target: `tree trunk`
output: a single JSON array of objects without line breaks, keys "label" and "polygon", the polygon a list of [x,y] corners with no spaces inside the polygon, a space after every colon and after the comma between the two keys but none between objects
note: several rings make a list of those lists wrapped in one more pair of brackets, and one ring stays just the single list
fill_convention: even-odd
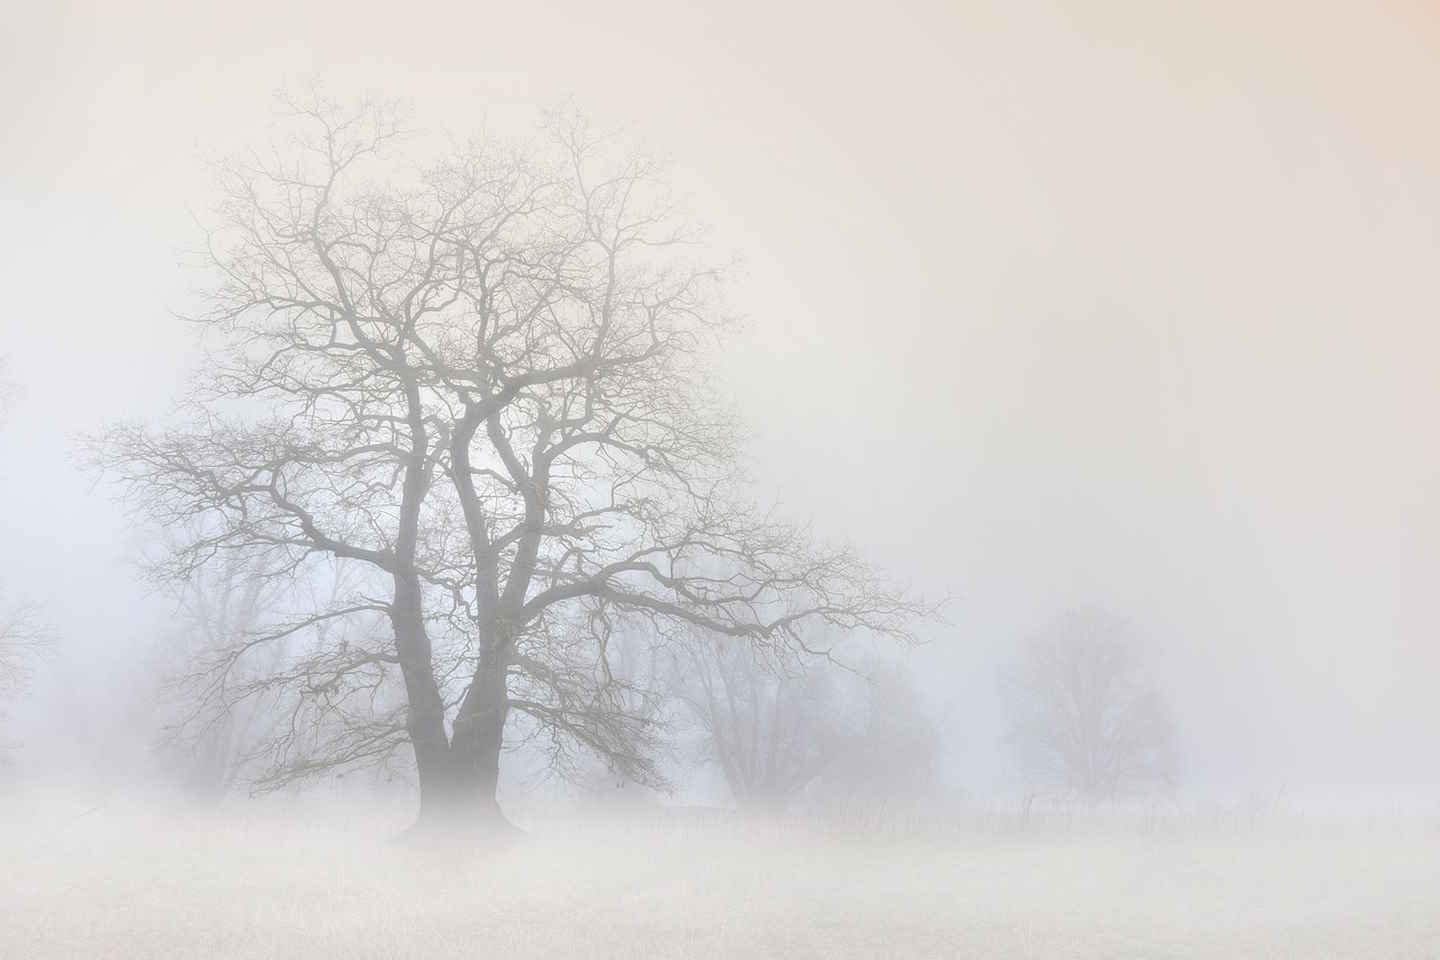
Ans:
[{"label": "tree trunk", "polygon": [[483,657],[456,717],[450,739],[436,775],[427,777],[423,771],[420,778],[421,812],[411,833],[431,835],[448,840],[468,836],[487,840],[507,837],[517,831],[500,810],[497,797],[500,755],[508,706],[504,667],[494,655]]},{"label": "tree trunk", "polygon": [[503,821],[496,798],[503,733],[508,711],[508,700],[504,665],[497,651],[491,649],[484,652],[455,720],[451,744],[451,763],[461,790],[489,816]]},{"label": "tree trunk", "polygon": [[445,726],[445,706],[433,673],[433,653],[421,610],[418,582],[410,577],[396,575],[395,580],[395,600],[390,612],[407,700],[407,732],[414,752],[420,796],[420,811],[415,828],[453,820],[462,808],[460,783]]}]

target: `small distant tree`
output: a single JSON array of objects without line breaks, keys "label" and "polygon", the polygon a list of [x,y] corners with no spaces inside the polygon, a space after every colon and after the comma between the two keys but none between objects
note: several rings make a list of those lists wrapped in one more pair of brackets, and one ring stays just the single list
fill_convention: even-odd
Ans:
[{"label": "small distant tree", "polygon": [[807,804],[833,805],[913,796],[933,783],[937,768],[938,736],[905,675],[896,664],[870,659],[854,670],[819,651],[796,658],[735,642],[730,638],[694,631],[687,643],[676,645],[670,684],[672,694],[698,729],[703,758],[717,764],[738,807],[753,810],[777,810],[805,795]]},{"label": "small distant tree", "polygon": [[[34,607],[26,604],[7,606],[0,604],[0,724],[7,719],[7,707],[17,699],[29,685],[36,666],[51,643],[50,633],[40,620]],[[0,740],[0,751],[5,747]],[[4,754],[0,753],[0,763]]]},{"label": "small distant tree", "polygon": [[[594,688],[604,692],[613,705],[606,713],[628,718],[632,729],[629,739],[636,759],[629,763],[612,761],[610,752],[573,750],[570,739],[556,736],[553,729],[527,722],[520,729],[535,731],[533,745],[542,751],[547,774],[557,774],[581,787],[592,801],[600,801],[612,809],[637,806],[653,806],[661,794],[670,792],[673,785],[660,766],[674,756],[669,735],[674,704],[668,698],[665,679],[668,655],[652,633],[639,623],[616,629],[600,653],[598,668],[602,679]],[[652,775],[647,778],[635,776],[632,770],[641,758],[647,762]]]},{"label": "small distant tree", "polygon": [[930,796],[939,785],[941,737],[934,721],[928,713],[908,671],[900,663],[873,658],[864,664],[859,675],[851,677],[848,713],[857,717],[843,750],[839,750],[812,786],[813,801],[821,808],[843,808],[854,814],[865,808],[879,815]]},{"label": "small distant tree", "polygon": [[773,810],[783,807],[823,771],[850,737],[845,727],[843,697],[833,671],[824,669],[825,660],[785,658],[726,636],[693,630],[685,642],[672,648],[671,691],[697,726],[702,758],[717,765],[738,807],[748,810]]},{"label": "small distant tree", "polygon": [[[174,629],[165,634],[155,655],[166,662],[161,668],[168,696],[162,697],[161,708],[166,713],[160,748],[166,768],[176,777],[182,790],[195,801],[214,802],[231,790],[242,775],[246,750],[255,746],[254,728],[264,723],[264,711],[254,696],[236,701],[220,696],[206,696],[194,689],[193,666],[222,657],[227,649],[263,627],[268,616],[273,616],[277,582],[253,576],[252,562],[240,554],[230,554],[211,568],[197,570],[195,577],[175,585]],[[245,680],[244,667],[226,675],[227,685]],[[274,648],[263,651],[274,658]]]},{"label": "small distant tree", "polygon": [[[311,578],[300,580],[272,577],[254,554],[230,552],[219,555],[184,581],[162,581],[174,599],[173,628],[162,636],[153,656],[160,662],[154,673],[163,685],[160,751],[166,765],[187,795],[200,802],[215,802],[242,784],[264,786],[265,761],[277,748],[294,747],[296,738],[315,740],[323,718],[308,708],[303,675],[309,669],[312,688],[327,679],[310,668],[331,649],[347,646],[347,631],[353,633],[362,623],[322,620],[277,639],[271,635],[294,620],[291,611],[298,606],[312,608],[349,589],[354,575],[341,563],[318,567]],[[299,668],[301,680],[276,681]]]},{"label": "small distant tree", "polygon": [[13,406],[18,391],[16,385],[7,377],[8,365],[8,358],[0,355],[0,423],[4,422]]},{"label": "small distant tree", "polygon": [[1092,803],[1174,786],[1179,768],[1174,724],[1162,697],[1144,675],[1130,634],[1122,622],[1101,613],[1070,613],[1026,644],[1021,660],[1005,679],[1011,715],[1008,740],[1016,750],[1023,777],[1032,796],[1046,793],[1071,796]]},{"label": "small distant tree", "polygon": [[[35,606],[23,603],[11,605],[0,598],[0,724],[7,719],[7,707],[23,693],[32,679],[36,666],[50,645],[52,638],[50,630],[44,625]],[[17,392],[12,382],[5,377],[6,358],[0,356],[0,423],[2,423],[12,408]],[[0,740],[0,751],[4,750],[4,743]],[[4,759],[0,752],[0,763]]]}]

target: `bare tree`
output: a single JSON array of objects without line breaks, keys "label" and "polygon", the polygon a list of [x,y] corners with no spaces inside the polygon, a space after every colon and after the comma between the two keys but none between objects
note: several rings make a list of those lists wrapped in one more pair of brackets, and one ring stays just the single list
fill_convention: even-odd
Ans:
[{"label": "bare tree", "polygon": [[834,657],[788,658],[696,630],[684,645],[672,645],[668,687],[698,728],[703,758],[718,766],[738,807],[773,812],[804,796],[808,806],[822,808],[909,799],[934,785],[937,772],[939,737],[900,666],[872,655],[861,657],[862,666],[855,670]]},{"label": "bare tree", "polygon": [[256,638],[269,638],[278,623],[288,623],[295,609],[325,608],[349,588],[347,569],[340,562],[315,570],[321,581],[287,582],[267,575],[253,554],[229,551],[181,582],[174,584],[174,628],[161,639],[154,651],[163,688],[159,703],[164,719],[160,749],[188,796],[203,802],[214,802],[265,769],[256,765],[273,746],[278,725],[296,706],[293,690],[272,682],[295,662],[306,662],[336,639],[333,634],[351,625],[342,620],[321,621],[308,630],[268,640],[233,664],[230,659]]},{"label": "bare tree", "polygon": [[1174,726],[1159,692],[1145,679],[1126,626],[1112,617],[1093,612],[1070,613],[1027,644],[1021,663],[1005,680],[1012,715],[1009,738],[1017,752],[1023,775],[1032,792],[1050,791],[1074,796],[1091,803],[1175,784],[1179,765]]},{"label": "bare tree", "polygon": [[635,629],[616,628],[605,643],[605,688],[617,702],[617,712],[627,717],[635,729],[636,750],[649,761],[650,776],[635,776],[597,751],[576,751],[574,742],[553,729],[521,717],[520,729],[532,732],[531,742],[542,743],[549,761],[548,772],[559,773],[582,788],[591,801],[601,801],[613,809],[640,806],[652,808],[659,802],[658,794],[671,788],[659,772],[663,762],[675,759],[673,732],[674,705],[667,691],[668,644],[637,625]]},{"label": "bare tree", "polygon": [[14,405],[19,389],[7,375],[8,367],[8,357],[0,356],[0,424],[5,421]]},{"label": "bare tree", "polygon": [[853,731],[842,748],[831,760],[813,786],[811,799],[816,806],[838,812],[884,814],[890,809],[909,806],[933,796],[940,783],[940,734],[903,664],[871,656],[852,680],[848,712],[856,718],[849,721]]},{"label": "bare tree", "polygon": [[26,603],[0,608],[0,724],[7,719],[6,707],[25,691],[33,677],[36,666],[44,656],[52,643],[51,633],[39,618],[36,608]]},{"label": "bare tree", "polygon": [[[52,632],[42,621],[36,607],[26,603],[6,604],[0,596],[0,723],[6,721],[6,707],[22,694],[32,679],[36,667],[53,642]],[[11,410],[18,390],[5,376],[7,358],[0,356],[0,423],[4,422]]]},{"label": "bare tree", "polygon": [[[161,749],[180,779],[182,789],[194,799],[214,803],[231,790],[242,775],[247,747],[253,747],[254,729],[264,721],[265,705],[253,698],[223,704],[223,709],[210,699],[195,700],[187,682],[196,666],[222,655],[236,643],[262,629],[271,612],[280,585],[268,578],[254,576],[246,555],[231,553],[177,586],[175,631],[163,638],[156,655],[163,658],[168,690],[180,701],[171,708],[177,714],[166,727]],[[270,667],[283,652],[273,648],[258,668]],[[238,682],[246,678],[238,672],[231,677]]]},{"label": "bare tree", "polygon": [[217,279],[202,324],[212,335],[213,357],[192,391],[189,421],[163,431],[122,424],[99,443],[99,460],[119,473],[138,509],[167,527],[203,520],[207,533],[181,546],[158,572],[183,577],[229,550],[263,557],[261,577],[297,577],[318,558],[340,558],[369,569],[362,588],[248,641],[221,673],[256,646],[335,619],[381,614],[391,626],[384,640],[327,648],[271,679],[305,689],[306,702],[345,719],[345,735],[301,750],[285,735],[267,782],[383,759],[406,743],[415,751],[423,822],[455,815],[499,821],[495,794],[506,721],[511,714],[640,781],[659,778],[646,748],[650,726],[633,712],[605,661],[606,644],[619,624],[695,624],[747,644],[800,649],[802,625],[814,621],[903,639],[923,605],[888,587],[851,553],[815,547],[808,536],[748,507],[737,482],[735,425],[709,390],[708,355],[726,325],[713,300],[721,272],[699,260],[694,229],[672,212],[656,164],[616,150],[572,119],[557,118],[539,143],[521,149],[483,140],[418,169],[394,160],[404,140],[390,110],[367,105],[349,114],[317,98],[293,109],[297,135],[266,156],[226,167],[227,198],[206,249]]},{"label": "bare tree", "polygon": [[717,764],[738,808],[754,811],[774,811],[784,807],[826,769],[852,739],[846,702],[836,672],[825,659],[795,660],[716,634],[694,629],[685,642],[672,649],[671,692],[698,725],[703,759]]}]

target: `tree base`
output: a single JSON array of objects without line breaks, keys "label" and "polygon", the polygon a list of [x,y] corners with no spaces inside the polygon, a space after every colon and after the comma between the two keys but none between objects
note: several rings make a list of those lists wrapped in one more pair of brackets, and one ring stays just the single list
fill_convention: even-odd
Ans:
[{"label": "tree base", "polygon": [[472,808],[449,810],[443,812],[423,811],[414,823],[398,835],[397,842],[411,848],[435,851],[494,851],[510,847],[523,840],[528,834],[507,818],[498,809],[480,810]]}]

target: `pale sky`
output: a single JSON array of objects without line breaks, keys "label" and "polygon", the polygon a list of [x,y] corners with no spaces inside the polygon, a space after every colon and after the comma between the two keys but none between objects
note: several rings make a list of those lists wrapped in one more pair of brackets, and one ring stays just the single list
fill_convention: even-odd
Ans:
[{"label": "pale sky", "polygon": [[750,325],[725,361],[733,391],[753,427],[756,489],[929,593],[957,598],[916,663],[956,729],[949,765],[958,782],[996,777],[995,670],[1016,638],[1072,604],[1100,605],[1133,621],[1180,713],[1194,780],[1440,783],[1435,681],[1440,672],[1440,445],[1434,421],[1440,406],[1440,135],[1432,118],[1440,77],[1440,15],[1424,3],[996,2],[851,6],[813,3],[313,4],[35,6],[11,12],[0,50],[2,351],[27,395],[0,436],[0,584],[51,609],[70,661],[98,676],[155,623],[124,563],[128,547],[118,509],[67,464],[68,436],[116,417],[160,413],[184,376],[188,334],[173,318],[193,278],[177,264],[208,194],[202,156],[261,140],[274,89],[318,75],[336,96],[369,92],[408,100],[426,129],[520,129],[540,109],[570,100],[604,126],[622,127],[673,159],[677,182],[745,270],[734,296]]}]

